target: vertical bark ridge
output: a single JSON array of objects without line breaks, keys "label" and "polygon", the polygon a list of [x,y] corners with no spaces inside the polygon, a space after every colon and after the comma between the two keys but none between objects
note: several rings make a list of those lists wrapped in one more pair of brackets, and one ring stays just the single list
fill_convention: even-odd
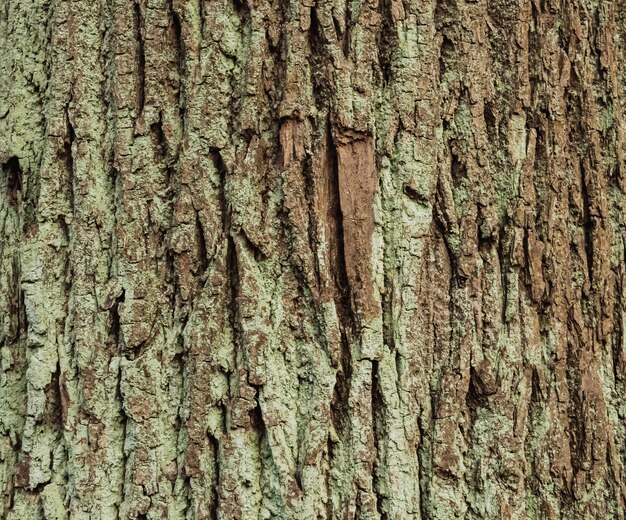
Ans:
[{"label": "vertical bark ridge", "polygon": [[55,0],[7,3],[0,16],[0,267],[0,480],[3,518],[427,518],[624,518],[624,421],[624,130],[626,11],[619,2],[463,0],[316,0],[149,0],[92,2]]}]

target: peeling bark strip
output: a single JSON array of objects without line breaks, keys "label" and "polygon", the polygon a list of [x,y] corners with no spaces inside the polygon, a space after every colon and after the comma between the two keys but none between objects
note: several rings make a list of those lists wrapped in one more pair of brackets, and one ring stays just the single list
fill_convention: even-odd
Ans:
[{"label": "peeling bark strip", "polygon": [[626,2],[605,0],[316,0],[4,0],[0,18],[0,519],[73,519],[230,519],[624,520],[626,508]]},{"label": "peeling bark strip", "polygon": [[372,138],[358,139],[344,143],[339,140],[336,149],[338,161],[337,171],[340,205],[342,216],[344,258],[348,279],[354,299],[356,313],[363,315],[363,320],[367,321],[380,313],[380,305],[374,296],[373,276],[372,241],[374,230],[374,209],[375,195],[378,190],[379,180],[376,168],[373,142]]}]

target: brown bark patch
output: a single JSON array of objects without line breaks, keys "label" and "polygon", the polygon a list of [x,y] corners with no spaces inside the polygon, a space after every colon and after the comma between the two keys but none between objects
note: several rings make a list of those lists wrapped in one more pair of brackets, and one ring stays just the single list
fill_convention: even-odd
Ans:
[{"label": "brown bark patch", "polygon": [[363,315],[366,320],[374,316],[378,309],[373,293],[372,260],[372,238],[374,227],[373,202],[378,186],[378,175],[376,167],[372,137],[362,139],[337,142],[338,176],[340,206],[342,215],[344,255],[347,275],[351,290],[355,310]]}]

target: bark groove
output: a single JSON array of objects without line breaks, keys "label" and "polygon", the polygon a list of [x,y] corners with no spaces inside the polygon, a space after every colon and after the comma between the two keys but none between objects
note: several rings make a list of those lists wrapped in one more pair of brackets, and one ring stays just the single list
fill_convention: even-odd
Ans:
[{"label": "bark groove", "polygon": [[4,1],[0,17],[0,517],[10,519],[429,519],[623,519],[626,508],[626,268],[626,4],[609,0],[52,0]]}]

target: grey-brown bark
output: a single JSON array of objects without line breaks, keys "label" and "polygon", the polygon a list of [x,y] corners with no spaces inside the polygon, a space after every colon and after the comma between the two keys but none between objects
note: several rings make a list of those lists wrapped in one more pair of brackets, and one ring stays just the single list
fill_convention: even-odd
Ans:
[{"label": "grey-brown bark", "polygon": [[0,481],[2,518],[375,519],[624,518],[626,495],[626,360],[624,292],[626,6],[622,1],[386,0],[100,0],[6,0],[0,7],[0,237]]}]

